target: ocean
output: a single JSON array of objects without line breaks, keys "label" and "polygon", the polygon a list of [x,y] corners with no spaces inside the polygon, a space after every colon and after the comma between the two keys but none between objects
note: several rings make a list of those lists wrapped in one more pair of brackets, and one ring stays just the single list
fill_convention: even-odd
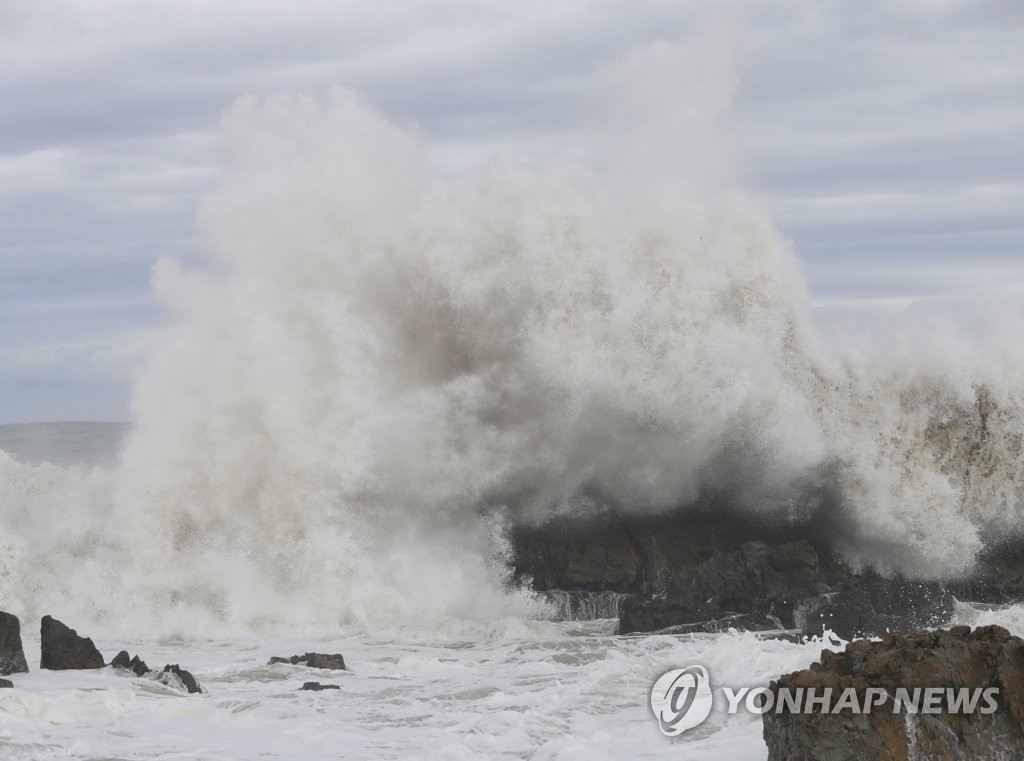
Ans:
[{"label": "ocean", "polygon": [[[759,716],[748,713],[727,714],[719,698],[708,721],[676,738],[664,737],[648,704],[656,677],[671,669],[700,663],[710,671],[713,686],[756,687],[817,660],[822,647],[841,648],[838,637],[797,641],[735,631],[722,634],[615,636],[616,619],[557,621],[554,608],[537,607],[535,616],[509,615],[473,620],[454,617],[425,626],[410,624],[369,631],[351,623],[283,635],[272,626],[263,634],[241,628],[230,634],[189,611],[192,601],[181,600],[176,611],[153,611],[132,604],[135,591],[126,585],[119,610],[128,623],[100,614],[104,600],[53,596],[37,609],[23,607],[5,590],[0,608],[20,615],[30,672],[11,676],[17,689],[0,690],[0,758],[7,759],[413,759],[588,759],[665,758],[763,761],[767,756]],[[109,475],[100,464],[114,461],[130,426],[100,423],[45,423],[0,426],[0,448],[9,495],[13,471],[34,483],[102,483]],[[40,611],[51,613],[93,639],[108,662],[121,648],[140,655],[152,669],[176,662],[197,676],[206,692],[196,696],[108,667],[98,671],[45,671],[38,669]],[[1024,636],[1024,606],[982,610],[960,603],[952,623],[999,623]],[[267,664],[271,656],[289,656],[311,651],[344,654],[349,671],[323,671],[290,664]],[[344,586],[326,580],[306,601],[347,594]],[[5,530],[16,522],[17,504],[6,498],[2,503]],[[305,681],[338,684],[340,690],[300,691]],[[64,567],[49,566],[54,574],[76,574],[73,561]],[[110,567],[108,573],[115,586],[125,569]],[[3,569],[5,583],[16,571],[8,558]]]},{"label": "ocean", "polygon": [[[0,694],[0,755],[15,758],[145,759],[394,758],[765,758],[758,717],[717,715],[676,739],[665,739],[647,705],[652,684],[663,671],[700,662],[718,684],[755,685],[814,661],[827,641],[792,642],[746,634],[615,637],[613,621],[558,622],[552,605],[510,577],[509,527],[602,506],[652,517],[712,493],[760,521],[817,522],[848,566],[935,580],[962,576],[992,542],[1019,541],[1024,498],[1024,354],[1021,300],[987,295],[917,303],[888,312],[815,310],[798,259],[763,200],[737,182],[728,116],[735,77],[717,44],[691,49],[665,44],[638,53],[623,69],[619,108],[589,161],[494,162],[462,174],[438,169],[421,135],[383,117],[353,92],[241,99],[224,118],[221,180],[202,206],[199,222],[209,258],[199,267],[161,259],[152,283],[168,322],[152,340],[133,393],[131,426],[74,423],[0,426],[0,608],[21,617],[32,663],[39,618],[48,613],[95,639],[108,659],[124,646],[155,666],[178,662],[206,684],[208,694],[188,697],[122,674],[32,671]],[[328,677],[266,660],[312,650],[342,653],[351,666],[331,692],[299,692],[302,681]],[[996,620],[1021,633],[1020,608],[989,612],[960,606],[961,620]]]}]

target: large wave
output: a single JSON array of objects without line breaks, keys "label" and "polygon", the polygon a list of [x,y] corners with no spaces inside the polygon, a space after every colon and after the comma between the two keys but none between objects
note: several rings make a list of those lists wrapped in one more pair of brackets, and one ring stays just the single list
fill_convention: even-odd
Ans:
[{"label": "large wave", "polygon": [[[847,560],[892,571],[947,577],[968,571],[988,532],[1002,534],[1020,524],[1023,354],[1000,327],[979,337],[949,320],[925,342],[914,339],[932,317],[845,353],[817,336],[797,259],[760,201],[734,181],[729,109],[734,79],[727,47],[714,37],[686,45],[659,44],[631,56],[616,78],[618,116],[596,145],[594,161],[533,166],[504,161],[456,176],[433,168],[425,140],[383,118],[352,92],[337,88],[322,98],[281,96],[240,100],[225,118],[223,179],[201,211],[211,262],[199,271],[160,261],[153,282],[172,319],[138,383],[133,433],[116,470],[85,473],[21,464],[0,453],[0,597],[5,608],[28,615],[52,612],[126,631],[265,630],[440,626],[442,621],[538,615],[529,593],[509,587],[504,526],[604,502],[625,510],[657,512],[690,502],[710,487],[744,509],[792,521],[809,517],[826,493]],[[999,319],[1018,325],[1020,310]]]}]

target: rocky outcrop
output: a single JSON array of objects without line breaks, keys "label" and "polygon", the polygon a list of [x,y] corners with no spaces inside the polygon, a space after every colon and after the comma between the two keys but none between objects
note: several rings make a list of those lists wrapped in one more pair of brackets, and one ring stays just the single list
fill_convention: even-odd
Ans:
[{"label": "rocky outcrop", "polygon": [[124,669],[130,671],[140,677],[146,675],[150,670],[146,663],[140,659],[138,655],[130,657],[127,651],[121,650],[110,663],[112,667]]},{"label": "rocky outcrop", "polygon": [[195,677],[188,671],[180,668],[176,663],[172,665],[166,665],[163,669],[156,677],[157,680],[169,686],[186,691],[190,694],[195,694],[204,692],[203,688]]},{"label": "rocky outcrop", "polygon": [[0,678],[0,688],[12,688],[14,687],[13,683],[9,680]]},{"label": "rocky outcrop", "polygon": [[28,667],[23,648],[20,632],[20,622],[17,616],[0,610],[0,676],[15,673],[28,672]]},{"label": "rocky outcrop", "polygon": [[[974,629],[962,627],[903,636],[887,635],[881,642],[855,641],[841,653],[823,650],[821,660],[808,669],[781,677],[769,685],[768,709],[763,715],[763,730],[771,761],[910,761],[917,759],[948,761],[975,758],[1024,759],[1024,642],[997,625]],[[829,710],[795,711],[779,697],[783,690],[792,695],[812,689],[819,698],[830,689]],[[976,694],[971,711],[954,708]],[[852,702],[840,707],[846,690],[851,692]]]},{"label": "rocky outcrop", "polygon": [[347,670],[343,656],[340,654],[324,654],[311,652],[301,655],[297,655],[289,657],[281,657],[275,656],[270,658],[268,664],[287,663],[294,665],[302,665],[313,668],[336,670]]},{"label": "rocky outcrop", "polygon": [[315,681],[310,681],[305,683],[298,689],[308,691],[336,690],[340,690],[340,686],[335,684],[325,684]]},{"label": "rocky outcrop", "polygon": [[995,545],[980,558],[973,578],[950,582],[881,577],[872,571],[853,572],[834,550],[835,527],[826,510],[801,521],[769,523],[709,501],[705,504],[657,515],[629,515],[606,510],[573,517],[560,517],[538,526],[518,526],[511,531],[515,578],[554,598],[560,618],[576,618],[596,607],[586,596],[618,594],[620,634],[667,630],[678,632],[718,631],[731,627],[749,630],[785,629],[818,636],[826,628],[847,639],[913,631],[945,624],[951,617],[954,599],[988,602],[1024,601],[1024,553],[1014,541]]},{"label": "rocky outcrop", "polygon": [[113,667],[126,670],[139,677],[147,676],[168,686],[192,694],[200,694],[206,691],[192,673],[175,664],[166,666],[159,672],[151,670],[143,660],[137,655],[130,657],[126,650],[121,650],[109,664]]},{"label": "rocky outcrop", "polygon": [[101,668],[105,666],[105,661],[90,638],[79,637],[76,631],[48,615],[41,619],[41,653],[40,668],[52,670],[85,669]]},{"label": "rocky outcrop", "polygon": [[801,607],[801,629],[807,635],[820,635],[826,628],[846,640],[895,633],[901,634],[945,625],[953,615],[954,598],[943,585],[936,582],[915,581],[902,578],[885,578],[870,573],[843,579],[834,584],[835,591],[806,600]]},{"label": "rocky outcrop", "polygon": [[744,543],[737,551],[713,557],[696,566],[686,583],[677,583],[675,593],[667,599],[633,599],[624,603],[620,619],[619,633],[651,631],[686,625],[692,627],[706,621],[712,628],[693,628],[705,631],[720,630],[715,622],[730,620],[744,628],[763,629],[791,628],[795,625],[798,607],[808,598],[821,594],[828,586],[820,568],[816,550],[806,541],[770,546],[763,541]]}]

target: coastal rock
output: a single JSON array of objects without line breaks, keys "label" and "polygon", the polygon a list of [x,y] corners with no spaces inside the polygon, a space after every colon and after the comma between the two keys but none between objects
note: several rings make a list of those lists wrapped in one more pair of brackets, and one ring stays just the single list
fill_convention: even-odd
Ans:
[{"label": "coastal rock", "polygon": [[986,545],[969,577],[938,582],[926,579],[884,578],[870,570],[855,570],[844,563],[842,533],[835,529],[843,511],[826,487],[805,505],[772,519],[737,508],[716,494],[702,494],[693,505],[656,514],[607,506],[538,523],[514,525],[509,536],[513,552],[513,579],[549,596],[557,605],[561,619],[578,619],[606,614],[608,606],[597,606],[594,594],[616,595],[621,633],[667,630],[712,630],[730,619],[737,628],[784,628],[815,636],[827,628],[846,638],[911,632],[948,623],[955,600],[996,604],[1024,602],[1024,536],[986,537]]},{"label": "coastal rock", "polygon": [[42,617],[40,630],[41,634],[41,651],[40,668],[49,670],[94,669],[104,667],[105,661],[90,638],[79,637],[78,633],[50,615]]},{"label": "coastal rock", "polygon": [[[977,628],[962,627],[903,636],[887,635],[879,643],[862,640],[851,643],[841,654],[824,649],[820,661],[806,670],[786,675],[770,684],[772,709],[763,714],[763,730],[771,761],[906,761],[919,758],[934,761],[951,761],[972,758],[1024,758],[1024,642],[997,625]],[[814,688],[818,696],[830,688],[835,710],[841,693],[852,686],[862,706],[869,687],[884,690],[883,702],[868,711],[794,712],[778,700],[781,689]],[[985,700],[980,698],[973,712],[950,712],[946,689],[961,689],[998,689],[994,712],[984,713]],[[940,688],[943,696],[938,713],[916,712],[895,704],[896,689],[907,690],[911,700],[916,689]],[[924,709],[923,697],[918,697],[918,709]]]},{"label": "coastal rock", "polygon": [[609,512],[579,520],[557,518],[539,527],[519,527],[512,538],[516,548],[518,573],[531,577],[535,589],[566,589],[590,591],[639,591],[643,586],[644,574],[642,550],[625,520]]},{"label": "coastal rock", "polygon": [[204,692],[203,688],[195,677],[188,671],[180,668],[176,663],[172,665],[165,665],[164,669],[156,676],[157,680],[169,686],[179,689],[185,690],[190,694],[200,693]]},{"label": "coastal rock", "polygon": [[137,676],[143,676],[150,671],[145,662],[140,659],[137,654],[131,658],[126,650],[121,650],[109,664],[113,667],[124,669],[132,672]]},{"label": "coastal rock", "polygon": [[837,584],[837,591],[809,599],[802,606],[802,630],[807,635],[819,635],[827,628],[844,639],[881,636],[888,633],[902,634],[946,624],[952,616],[954,603],[952,595],[939,583],[910,580],[900,578],[886,579],[873,574],[860,577],[853,577]]},{"label": "coastal rock", "polygon": [[275,656],[270,658],[268,664],[287,663],[294,665],[304,665],[311,668],[338,670],[347,670],[342,654],[324,654],[311,652],[300,655],[296,655],[289,657],[283,657]]},{"label": "coastal rock", "polygon": [[23,648],[20,632],[20,622],[17,616],[0,610],[0,675],[4,675],[29,671]]},{"label": "coastal rock", "polygon": [[816,549],[805,540],[773,546],[761,541],[746,542],[736,551],[713,557],[696,566],[687,584],[678,584],[675,593],[666,599],[631,598],[622,605],[619,633],[654,631],[675,627],[705,624],[711,628],[694,628],[694,632],[722,630],[714,622],[732,619],[738,628],[771,629],[795,627],[799,605],[808,598],[819,595],[829,588],[820,569]]},{"label": "coastal rock", "polygon": [[310,681],[305,683],[298,689],[302,690],[313,691],[332,690],[336,690],[340,689],[340,686],[335,684],[325,684],[315,681]]},{"label": "coastal rock", "polygon": [[14,686],[11,681],[6,679],[0,678],[0,688],[13,688]]}]

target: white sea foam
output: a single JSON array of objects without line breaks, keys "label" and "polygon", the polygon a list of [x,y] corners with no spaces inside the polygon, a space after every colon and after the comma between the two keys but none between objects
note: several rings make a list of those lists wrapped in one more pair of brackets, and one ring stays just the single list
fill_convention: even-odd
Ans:
[{"label": "white sea foam", "polygon": [[663,511],[713,488],[744,509],[790,518],[825,508],[850,561],[940,577],[969,568],[986,533],[1019,525],[1021,498],[1022,351],[1016,340],[1022,309],[1011,305],[991,321],[964,324],[939,308],[913,307],[873,338],[822,340],[813,324],[798,261],[759,200],[733,180],[728,107],[734,80],[726,43],[714,35],[690,45],[659,45],[631,57],[611,87],[623,105],[590,165],[498,165],[454,176],[431,167],[428,146],[341,88],[321,98],[281,96],[239,100],[224,120],[224,178],[202,209],[210,266],[196,272],[163,260],[153,281],[173,320],[137,384],[135,427],[116,469],[67,470],[0,457],[0,600],[28,620],[48,611],[113,632],[148,634],[367,630],[499,626],[544,615],[546,609],[526,592],[508,588],[503,526],[604,500],[634,511]]}]

